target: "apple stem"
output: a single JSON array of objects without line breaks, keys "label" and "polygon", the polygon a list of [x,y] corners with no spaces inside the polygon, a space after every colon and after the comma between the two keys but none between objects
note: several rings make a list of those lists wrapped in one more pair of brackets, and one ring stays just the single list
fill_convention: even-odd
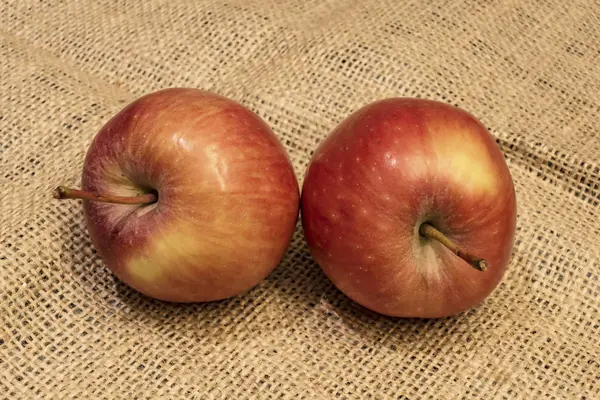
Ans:
[{"label": "apple stem", "polygon": [[464,251],[437,229],[428,223],[422,223],[419,229],[420,235],[432,239],[436,240],[446,247],[455,254],[477,270],[484,271],[488,268],[488,264],[486,260],[472,255]]},{"label": "apple stem", "polygon": [[95,201],[119,204],[137,205],[136,204],[142,205],[155,203],[158,200],[158,196],[154,193],[148,193],[136,196],[129,197],[108,195],[101,195],[87,191],[69,188],[62,186],[58,186],[53,193],[53,197],[57,199],[78,199]]}]

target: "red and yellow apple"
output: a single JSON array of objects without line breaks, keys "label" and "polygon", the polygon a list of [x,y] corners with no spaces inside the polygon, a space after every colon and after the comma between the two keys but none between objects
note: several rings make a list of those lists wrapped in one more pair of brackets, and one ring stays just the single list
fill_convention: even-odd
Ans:
[{"label": "red and yellow apple", "polygon": [[302,189],[301,216],[306,239],[311,253],[328,278],[351,299],[371,310],[391,316],[428,318],[450,316],[474,307],[483,301],[501,281],[510,260],[516,225],[516,201],[512,178],[502,153],[485,127],[474,116],[459,108],[432,100],[393,98],[371,103],[352,114],[333,130],[317,148],[307,169]]},{"label": "red and yellow apple", "polygon": [[238,295],[254,287],[276,267],[288,246],[298,218],[300,194],[297,179],[286,151],[268,125],[249,109],[227,98],[197,89],[173,88],[148,94],[128,105],[107,122],[96,135],[86,155],[82,176],[82,191],[59,186],[54,195],[59,198],[83,199],[85,221],[94,246],[109,269],[126,284],[153,298],[177,302],[203,302],[223,299]]}]

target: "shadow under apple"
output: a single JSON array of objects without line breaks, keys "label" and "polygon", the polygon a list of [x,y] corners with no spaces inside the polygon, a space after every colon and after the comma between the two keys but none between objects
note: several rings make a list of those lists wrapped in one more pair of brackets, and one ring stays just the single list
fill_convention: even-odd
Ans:
[{"label": "shadow under apple", "polygon": [[[448,327],[463,320],[466,314],[439,319],[399,318],[390,317],[376,313],[354,302],[334,286],[311,256],[303,234],[302,227],[298,226],[286,256],[278,267],[265,281],[277,311],[275,315],[284,315],[288,325],[302,326],[304,330],[317,329],[327,329],[333,331],[343,331],[348,338],[360,339],[361,343],[376,346],[385,345],[394,350],[402,346],[422,341],[436,331],[442,335],[448,331]],[[430,334],[424,336],[423,332],[431,330]],[[306,327],[306,323],[315,325]]]},{"label": "shadow under apple", "polygon": [[242,312],[250,314],[252,306],[259,294],[251,291],[242,296],[225,300],[206,303],[192,303],[188,304],[172,303],[154,299],[141,293],[125,284],[108,269],[94,248],[86,228],[82,211],[71,214],[69,219],[56,230],[55,235],[63,239],[61,257],[64,267],[73,278],[73,292],[76,298],[68,299],[69,302],[86,301],[107,314],[124,314],[127,319],[144,324],[146,328],[153,326],[159,327],[166,325],[175,328],[180,324],[188,324],[194,320],[205,329],[222,329],[222,325],[228,323],[232,315]]},{"label": "shadow under apple", "polygon": [[317,329],[343,332],[347,340],[357,339],[364,346],[385,346],[394,351],[398,351],[402,348],[433,341],[443,347],[453,335],[471,338],[469,324],[480,322],[483,313],[489,311],[492,306],[484,302],[471,309],[453,316],[432,319],[391,317],[374,312],[353,301],[334,286],[311,256],[300,223],[296,231],[286,257],[281,264],[267,279],[269,290],[278,298],[276,302],[288,318],[297,324],[314,324],[313,329]]},{"label": "shadow under apple", "polygon": [[243,324],[259,332],[284,330],[291,326],[299,326],[318,335],[316,331],[326,329],[343,331],[350,340],[359,340],[363,345],[376,346],[385,345],[393,350],[441,334],[465,316],[459,316],[436,320],[406,319],[387,317],[368,310],[349,299],[330,282],[312,258],[304,239],[302,227],[298,224],[289,247],[281,262],[269,276],[253,289],[237,297],[214,302],[185,304],[160,301],[142,294],[123,283],[110,272],[95,251],[86,229],[82,212],[72,213],[66,224],[62,224],[56,235],[63,238],[61,257],[75,281],[75,291],[79,299],[92,300],[96,308],[112,314],[119,314],[136,325],[141,324],[144,328],[167,332],[172,328],[182,332],[182,327],[190,328],[186,335],[207,337],[214,333],[222,333],[224,328],[233,329]]}]

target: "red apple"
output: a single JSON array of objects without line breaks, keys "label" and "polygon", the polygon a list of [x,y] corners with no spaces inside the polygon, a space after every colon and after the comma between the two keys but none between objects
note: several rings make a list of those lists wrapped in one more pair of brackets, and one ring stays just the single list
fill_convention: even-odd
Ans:
[{"label": "red apple", "polygon": [[249,290],[266,277],[277,265],[287,249],[297,221],[299,209],[299,186],[287,153],[268,125],[250,110],[233,101],[215,94],[194,89],[176,88],[158,91],[139,98],[115,115],[96,135],[85,158],[82,179],[83,191],[60,187],[54,196],[61,198],[82,198],[86,224],[94,246],[110,270],[126,284],[153,298],[177,302],[203,302],[229,298]]},{"label": "red apple", "polygon": [[348,117],[319,145],[310,162],[302,188],[301,215],[306,239],[312,254],[328,278],[351,299],[371,310],[391,316],[432,318],[454,315],[478,305],[491,293],[501,280],[509,262],[514,239],[516,220],[516,201],[512,178],[502,153],[484,126],[470,114],[456,107],[429,100],[393,98],[371,103]]}]

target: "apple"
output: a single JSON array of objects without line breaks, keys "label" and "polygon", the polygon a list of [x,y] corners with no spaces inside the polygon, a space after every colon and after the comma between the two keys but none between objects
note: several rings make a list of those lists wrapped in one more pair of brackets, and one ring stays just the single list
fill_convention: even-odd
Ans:
[{"label": "apple", "polygon": [[404,98],[391,98],[369,103],[341,122],[317,147],[307,168],[301,194],[301,218],[307,244],[313,257],[336,287],[357,303],[378,313],[398,317],[435,318],[454,315],[477,306],[491,293],[501,280],[507,268],[512,250],[516,224],[516,201],[512,178],[502,153],[485,127],[473,116],[460,108],[432,100]]},{"label": "apple", "polygon": [[192,88],[170,88],[147,94],[127,105],[103,126],[92,141],[84,161],[81,190],[60,187],[55,190],[55,197],[65,199],[82,199],[86,226],[94,246],[107,267],[122,281],[143,294],[160,300],[176,302],[204,302],[224,299],[244,293],[258,284],[278,265],[288,247],[298,219],[300,195],[298,183],[287,153],[269,126],[254,113],[240,104],[216,94]]}]

